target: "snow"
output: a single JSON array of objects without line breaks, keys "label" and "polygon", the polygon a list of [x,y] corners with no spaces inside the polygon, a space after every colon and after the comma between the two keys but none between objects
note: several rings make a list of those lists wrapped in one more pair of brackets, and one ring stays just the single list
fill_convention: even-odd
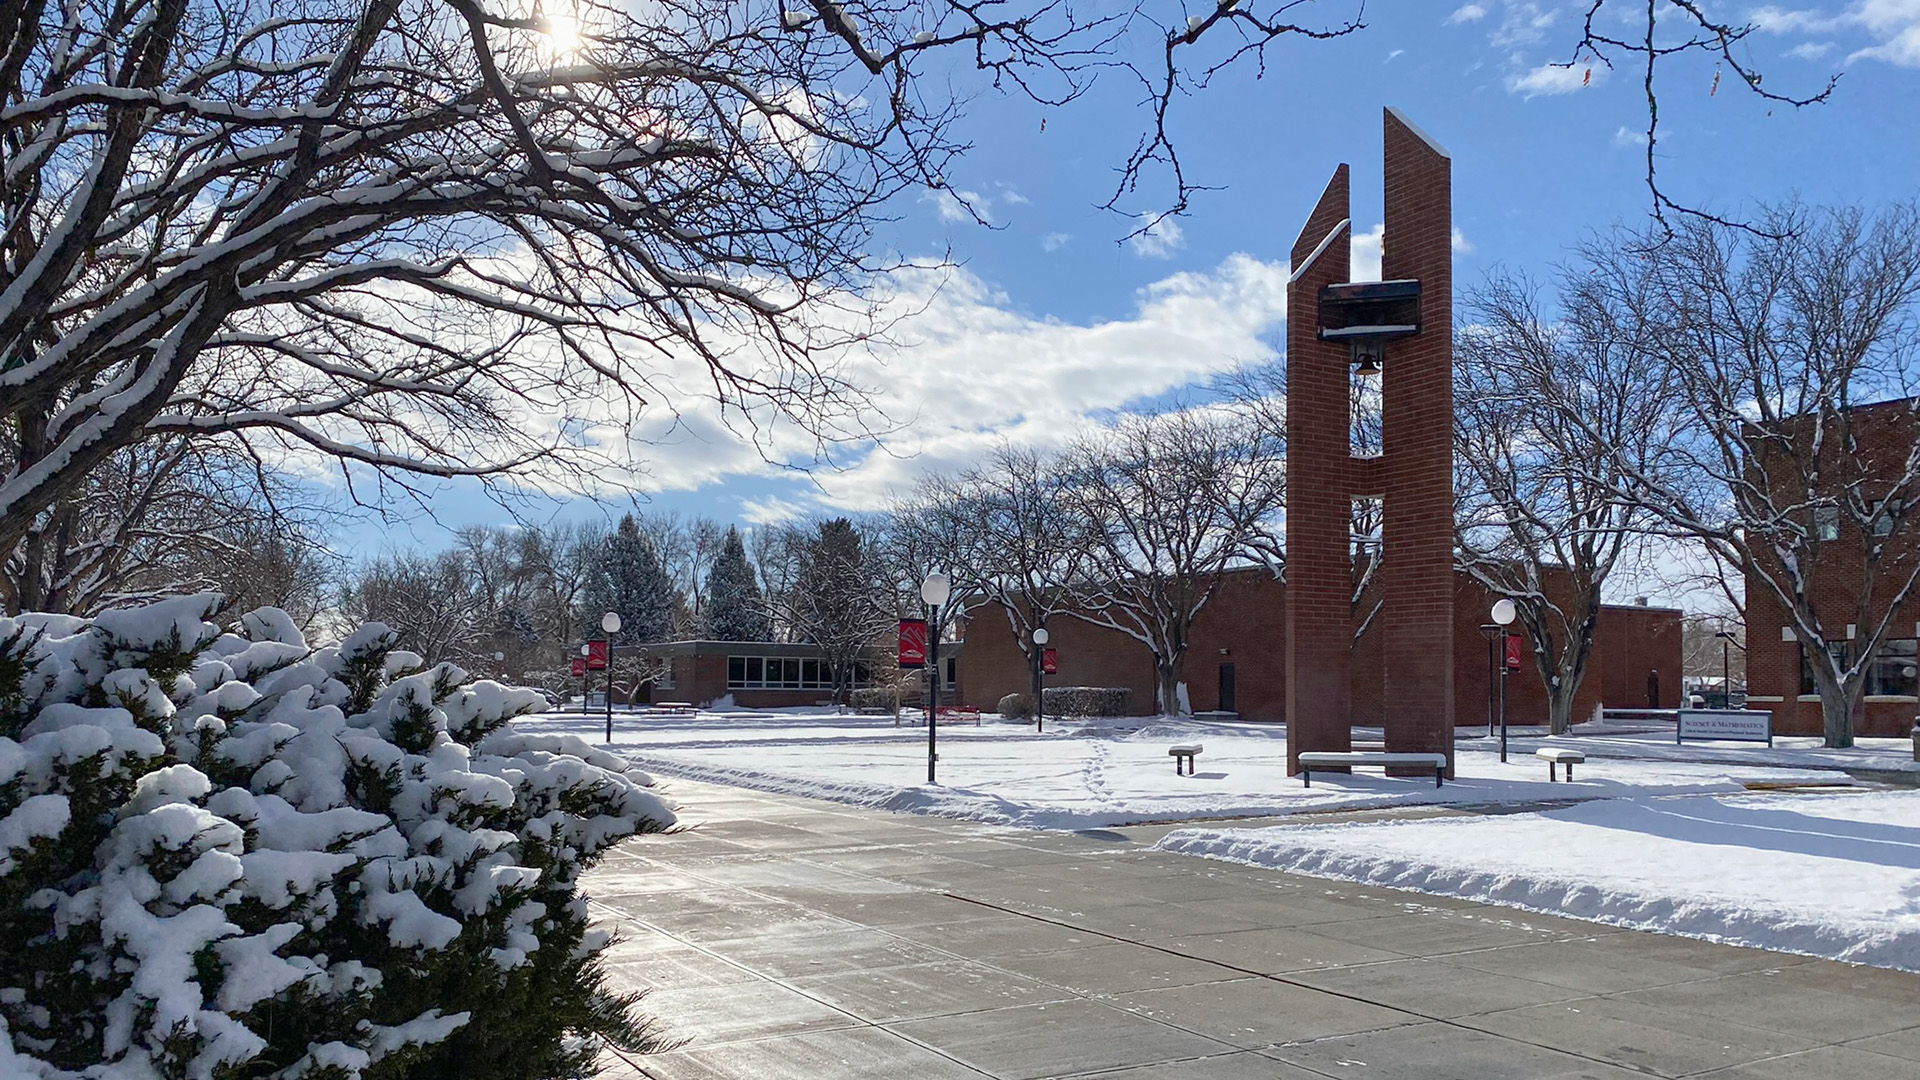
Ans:
[{"label": "snow", "polygon": [[1182,829],[1161,839],[1161,849],[1321,876],[1424,891],[1647,930],[1920,972],[1920,799],[1920,790],[1612,799],[1523,814],[1251,829]]},{"label": "snow", "polygon": [[[1503,766],[1489,740],[1461,740],[1456,778],[1437,790],[1429,778],[1388,778],[1378,771],[1317,777],[1311,789],[1285,773],[1285,730],[1282,726],[1169,718],[1128,718],[1081,721],[1048,720],[1046,732],[989,717],[980,725],[940,726],[938,784],[927,785],[925,727],[895,727],[890,716],[852,716],[820,710],[706,713],[688,719],[616,713],[614,750],[652,772],[885,809],[1035,828],[1086,829],[1154,821],[1275,816],[1315,811],[1435,804],[1478,804],[1741,792],[1748,783],[1849,783],[1846,775],[1774,765],[1722,765],[1680,760],[1590,760],[1575,782],[1549,783],[1545,764],[1517,745]],[[604,734],[599,716],[549,714],[520,723],[529,734]],[[1194,775],[1176,776],[1168,746],[1204,740]]]}]

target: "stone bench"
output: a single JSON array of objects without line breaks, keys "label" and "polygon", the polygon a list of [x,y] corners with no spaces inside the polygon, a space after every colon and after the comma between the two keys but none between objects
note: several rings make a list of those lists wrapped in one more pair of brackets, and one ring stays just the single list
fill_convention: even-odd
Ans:
[{"label": "stone bench", "polygon": [[1304,786],[1311,787],[1311,771],[1314,766],[1329,767],[1349,767],[1358,765],[1391,767],[1398,766],[1416,766],[1433,769],[1437,789],[1442,786],[1447,755],[1434,753],[1382,752],[1369,751],[1355,752],[1310,751],[1299,753],[1298,758]]},{"label": "stone bench", "polygon": [[1195,758],[1203,751],[1203,745],[1198,743],[1172,745],[1168,751],[1169,755],[1174,757],[1176,766],[1176,775],[1192,775],[1195,767]]},{"label": "stone bench", "polygon": [[1549,765],[1550,782],[1557,780],[1556,771],[1558,766],[1564,764],[1566,768],[1566,778],[1570,783],[1573,779],[1573,765],[1585,762],[1585,753],[1579,750],[1563,748],[1540,748],[1535,751],[1535,756],[1546,761]]}]

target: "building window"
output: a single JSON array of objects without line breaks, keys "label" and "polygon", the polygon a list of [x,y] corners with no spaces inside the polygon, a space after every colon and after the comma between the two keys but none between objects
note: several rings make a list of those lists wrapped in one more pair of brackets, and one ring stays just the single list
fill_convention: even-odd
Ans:
[{"label": "building window", "polygon": [[1915,678],[1920,672],[1920,655],[1916,651],[1916,639],[1888,639],[1868,668],[1865,691],[1868,696],[1920,696],[1920,681]]},{"label": "building window", "polygon": [[[815,658],[741,656],[729,656],[727,689],[831,690],[834,682],[832,665],[826,661]],[[853,674],[853,685],[858,688],[867,684],[867,670],[864,664],[856,664]]]},{"label": "building window", "polygon": [[1815,540],[1823,542],[1838,541],[1840,533],[1840,512],[1837,506],[1826,505],[1815,507],[1814,514]]},{"label": "building window", "polygon": [[661,662],[653,679],[653,685],[656,690],[671,690],[676,688],[675,671],[675,665],[670,659]]},{"label": "building window", "polygon": [[[1799,693],[1803,696],[1814,695],[1818,693],[1814,680],[1812,668],[1808,661],[1805,645],[1797,645],[1796,650],[1799,659],[1800,681]],[[1840,667],[1844,668],[1849,661],[1850,647],[1847,643],[1833,643],[1828,646],[1838,661]]]},{"label": "building window", "polygon": [[1871,527],[1871,534],[1877,537],[1886,537],[1892,534],[1903,508],[1900,499],[1890,498],[1875,504]]}]

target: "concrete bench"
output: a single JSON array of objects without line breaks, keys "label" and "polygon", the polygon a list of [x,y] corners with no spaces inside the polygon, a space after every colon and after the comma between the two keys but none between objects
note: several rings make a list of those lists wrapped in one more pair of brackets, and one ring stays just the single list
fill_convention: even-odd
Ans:
[{"label": "concrete bench", "polygon": [[1174,757],[1176,766],[1176,775],[1192,775],[1194,771],[1195,759],[1203,750],[1203,745],[1198,743],[1172,745],[1168,751],[1169,755]]},{"label": "concrete bench", "polygon": [[1563,748],[1540,748],[1535,751],[1535,756],[1546,761],[1549,765],[1550,782],[1557,780],[1556,771],[1558,766],[1564,764],[1566,768],[1566,777],[1570,783],[1573,779],[1573,765],[1585,762],[1585,753],[1579,750]]},{"label": "concrete bench", "polygon": [[1329,767],[1349,767],[1358,765],[1392,767],[1397,766],[1416,766],[1433,769],[1437,788],[1442,786],[1447,755],[1434,753],[1381,752],[1347,752],[1311,751],[1299,753],[1298,759],[1304,786],[1311,787],[1311,771],[1314,766]]}]

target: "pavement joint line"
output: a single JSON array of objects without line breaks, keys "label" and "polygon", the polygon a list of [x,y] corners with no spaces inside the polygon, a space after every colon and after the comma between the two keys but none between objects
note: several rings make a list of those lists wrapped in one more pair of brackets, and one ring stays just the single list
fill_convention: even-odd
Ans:
[{"label": "pavement joint line", "polygon": [[[1365,997],[1304,983],[1275,974],[1263,973],[1228,963],[1182,952],[1176,949],[1099,930],[966,895],[913,882],[902,882],[882,873],[835,868],[842,872],[857,877],[890,884],[905,884],[928,893],[936,893],[958,901],[1019,918],[1047,924],[1121,944],[1129,944],[1150,949],[1173,957],[1196,961],[1252,978],[1258,978],[1290,986],[1400,1013],[1420,1021],[1444,1025],[1465,1031],[1591,1062],[1595,1064],[1627,1069],[1654,1076],[1663,1075],[1633,1063],[1607,1060],[1561,1047],[1546,1044],[1477,1026],[1468,1022],[1471,1017],[1512,1010],[1489,1010],[1485,1013],[1453,1018],[1431,1016],[1410,1008],[1370,1000]],[[972,1013],[993,1011],[1010,1006],[996,1006],[978,1010],[969,1010],[881,1022],[868,1021],[787,982],[786,978],[764,975],[698,942],[679,938],[670,931],[650,922],[590,898],[590,903],[607,910],[618,918],[673,938],[698,951],[704,953],[746,973],[756,979],[780,986],[850,1018],[854,1023],[848,1027],[878,1028],[970,1070],[989,1075],[979,1068],[956,1058],[937,1047],[887,1026],[889,1024],[902,1024],[948,1016],[962,1016]],[[855,922],[830,912],[819,911],[809,908],[812,912],[846,924],[851,928],[873,931],[899,940],[929,948],[954,960],[976,964],[989,969],[1023,978],[1032,978],[1001,967],[988,958],[976,958],[903,936],[896,932],[898,928],[877,927]],[[1112,995],[1088,993],[1069,987],[1055,986],[1072,998],[1119,1011],[1136,1018],[1217,1042],[1212,1036],[1124,1008],[1111,1000]],[[763,892],[758,887],[717,880],[685,866],[677,864],[660,863],[706,884],[728,888],[757,898],[806,908],[806,904],[799,904],[785,897]],[[879,840],[868,846],[881,850],[890,849],[908,851],[922,850],[923,845],[930,853],[943,844],[980,839],[996,844],[1004,842],[1011,846],[1020,846],[1014,836],[1007,836],[1004,841],[997,836],[981,836],[946,839],[918,840],[912,843],[891,843]],[[1453,956],[1467,956],[1491,953],[1517,946],[1495,946],[1481,949],[1469,949],[1439,957],[1423,957],[1407,954],[1405,959],[1424,959],[1445,963]],[[1783,1054],[1769,1054],[1741,1064],[1774,1060],[1828,1047],[1845,1046],[1843,1041],[1816,1042],[1813,1046]],[[1320,1039],[1296,1040],[1285,1043],[1276,1043],[1260,1048],[1249,1048],[1253,1052],[1268,1056],[1264,1051],[1288,1045],[1300,1045],[1332,1039],[1351,1037],[1365,1032],[1349,1032]],[[730,859],[734,855],[763,855],[775,859],[805,858],[805,850],[789,849],[777,852],[758,852],[726,853]],[[1610,993],[1586,993],[1553,1004],[1572,1004],[1583,1001],[1610,1000],[1618,994],[1633,991],[1619,991]],[[1663,985],[1676,986],[1732,978],[1742,972],[1708,974],[1699,979],[1686,979]],[[738,1043],[767,1041],[794,1036],[790,1033],[764,1035],[726,1041],[727,1045]],[[1789,954],[1777,954],[1782,967],[1810,962],[1813,958]],[[1595,923],[1594,937],[1633,930],[1629,927],[1616,927]],[[986,863],[975,864],[983,869],[1019,876],[1019,869]],[[1110,848],[1088,853],[1103,856],[1122,855],[1128,853],[1128,848]],[[778,792],[756,792],[757,796],[781,799],[807,797]],[[1907,1063],[1910,1059],[1870,1050],[1862,1050],[1893,1062]],[[1372,961],[1364,963],[1311,970],[1328,970],[1363,967],[1393,961]],[[1395,910],[1374,915],[1363,916],[1357,921],[1409,913],[1404,911]],[[1334,1075],[1289,1061],[1288,1065],[1319,1075]],[[1866,1039],[1916,1029],[1909,1027],[1857,1038]],[[1138,845],[1139,841],[1131,841],[1131,852],[1150,851],[1154,849]],[[1307,875],[1295,875],[1279,872],[1281,878],[1299,876],[1311,882],[1323,881]],[[1054,853],[1066,858],[1089,858],[1071,852],[1059,851]],[[845,817],[856,818],[862,817],[862,810],[856,809],[844,813]],[[1059,1074],[1065,1076],[1098,1076],[1100,1071],[1084,1073]],[[1141,1066],[1136,1064],[1103,1070],[1108,1073]],[[1490,920],[1484,915],[1469,913],[1473,919],[1498,922],[1508,920]],[[1497,972],[1488,972],[1498,976],[1510,978],[1525,978]],[[1735,1021],[1721,1021],[1739,1027],[1752,1027]],[[1554,990],[1572,990],[1576,988],[1553,986]],[[1467,963],[1463,965],[1471,970],[1480,970]],[[830,850],[847,851],[847,847],[837,847]],[[642,1066],[629,1062],[643,1072],[647,1072]],[[1201,1057],[1219,1057],[1231,1055],[1202,1055]],[[1008,832],[1017,833],[1025,830],[1003,830]],[[1414,907],[1427,907],[1414,901]],[[1739,1068],[1739,1064],[1720,1068]],[[1408,891],[1413,896],[1424,895]],[[1314,932],[1309,925],[1306,932]],[[1235,1053],[1249,1051],[1236,1049]],[[1445,909],[1430,908],[1437,912]],[[870,815],[876,811],[865,810]],[[1047,986],[1044,980],[1036,980]],[[1696,1073],[1689,1076],[1704,1075]]]}]

